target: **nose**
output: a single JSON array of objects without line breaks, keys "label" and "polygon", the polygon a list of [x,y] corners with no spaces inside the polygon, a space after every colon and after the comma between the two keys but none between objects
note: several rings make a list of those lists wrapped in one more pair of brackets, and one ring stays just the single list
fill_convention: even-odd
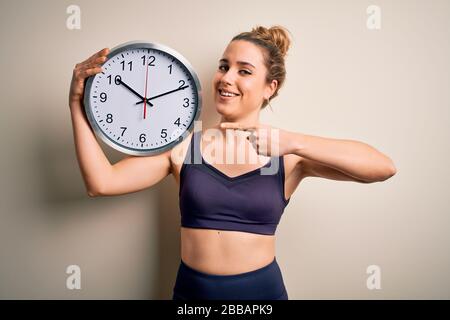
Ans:
[{"label": "nose", "polygon": [[219,80],[220,80],[221,84],[226,85],[232,85],[235,79],[234,78],[233,72],[232,74],[231,69],[230,67],[226,72],[223,73]]}]

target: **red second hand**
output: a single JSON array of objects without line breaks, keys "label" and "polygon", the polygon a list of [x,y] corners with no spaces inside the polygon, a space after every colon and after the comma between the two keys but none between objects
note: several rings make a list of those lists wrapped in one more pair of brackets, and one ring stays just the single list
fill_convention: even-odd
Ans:
[{"label": "red second hand", "polygon": [[145,85],[144,104],[144,119],[146,119],[146,105],[147,97],[146,99],[147,95],[146,97],[147,91],[147,86],[148,70],[148,64],[147,62],[146,70]]}]

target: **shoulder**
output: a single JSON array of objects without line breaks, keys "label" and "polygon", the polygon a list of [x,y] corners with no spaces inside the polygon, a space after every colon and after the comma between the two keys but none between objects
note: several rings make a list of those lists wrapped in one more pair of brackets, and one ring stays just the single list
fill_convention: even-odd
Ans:
[{"label": "shoulder", "polygon": [[176,145],[168,152],[168,156],[171,162],[172,167],[179,165],[182,163],[186,156],[194,131],[192,130],[181,142]]}]

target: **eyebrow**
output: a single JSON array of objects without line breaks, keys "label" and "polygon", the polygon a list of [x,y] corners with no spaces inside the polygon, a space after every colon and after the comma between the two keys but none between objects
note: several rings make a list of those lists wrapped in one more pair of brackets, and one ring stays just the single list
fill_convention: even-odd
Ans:
[{"label": "eyebrow", "polygon": [[[256,69],[256,67],[250,63],[248,62],[242,61],[238,61],[235,63],[242,65],[247,65],[252,67]],[[224,62],[226,63],[230,62],[226,59],[222,59],[220,60],[218,61],[220,62]]]}]

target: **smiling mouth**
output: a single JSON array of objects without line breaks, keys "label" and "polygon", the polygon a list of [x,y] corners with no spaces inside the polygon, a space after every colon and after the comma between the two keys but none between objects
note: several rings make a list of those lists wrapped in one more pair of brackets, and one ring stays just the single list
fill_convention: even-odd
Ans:
[{"label": "smiling mouth", "polygon": [[238,94],[237,94],[229,92],[224,91],[220,89],[218,89],[219,96],[223,97],[224,98],[232,98],[238,96],[240,95]]}]

